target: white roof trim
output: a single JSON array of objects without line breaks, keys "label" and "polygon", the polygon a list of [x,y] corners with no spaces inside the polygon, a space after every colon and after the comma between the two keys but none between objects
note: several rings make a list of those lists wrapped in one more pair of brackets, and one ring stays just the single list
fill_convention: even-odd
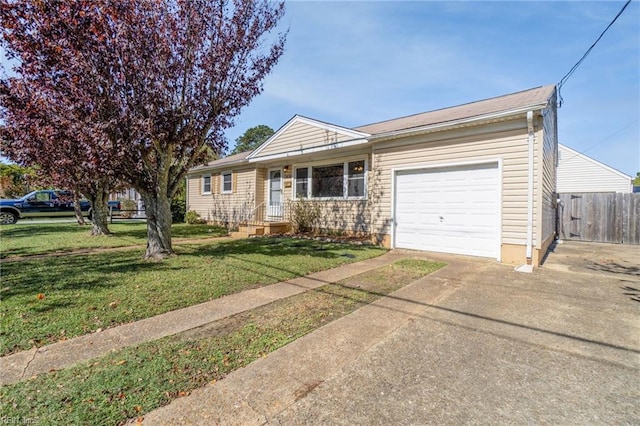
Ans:
[{"label": "white roof trim", "polygon": [[304,148],[270,155],[257,158],[248,158],[249,163],[285,158],[318,152],[364,144],[368,143],[368,140],[364,138],[360,138],[347,141],[339,142],[334,142],[329,144],[308,148]]},{"label": "white roof trim", "polygon": [[547,106],[547,102],[543,103],[509,110],[499,112],[495,112],[487,114],[439,123],[420,126],[376,134],[370,137],[370,141],[375,141],[404,136],[416,133],[445,130],[449,128],[471,123],[498,119],[531,111],[541,110]]},{"label": "white roof trim", "polygon": [[[558,143],[559,147],[568,151],[572,154],[576,157],[581,157],[581,158],[599,166],[618,175],[619,176],[632,181],[633,177],[628,175],[613,168],[605,164],[586,155],[574,150],[563,144]],[[558,162],[567,161],[562,159]]]},{"label": "white roof trim", "polygon": [[[250,161],[260,153],[263,149],[269,145],[279,136],[295,124],[302,123],[317,127],[321,129],[335,132],[339,134],[347,136],[353,139],[358,139],[368,138],[369,134],[338,126],[302,116],[296,114],[284,125],[266,141],[250,154],[247,158]],[[334,144],[324,145],[325,149],[332,149]],[[282,154],[275,154],[263,158],[261,159],[271,158]],[[305,152],[314,152],[316,151],[301,150]],[[281,155],[285,157],[290,155]],[[300,150],[295,151],[300,153]]]}]

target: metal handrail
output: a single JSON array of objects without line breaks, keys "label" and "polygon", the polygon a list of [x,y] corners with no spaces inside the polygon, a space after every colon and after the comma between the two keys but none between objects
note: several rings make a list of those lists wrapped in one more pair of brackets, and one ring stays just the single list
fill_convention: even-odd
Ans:
[{"label": "metal handrail", "polygon": [[262,202],[252,210],[251,214],[249,216],[249,222],[252,223],[257,223],[258,221],[262,221],[264,220],[264,216],[263,216],[259,218],[257,214],[257,212],[262,211],[265,205],[265,202]]},{"label": "metal handrail", "polygon": [[267,221],[283,221],[288,220],[289,211],[287,203],[270,204],[266,202],[262,202],[252,210],[251,214],[248,217],[249,224],[256,224]]}]

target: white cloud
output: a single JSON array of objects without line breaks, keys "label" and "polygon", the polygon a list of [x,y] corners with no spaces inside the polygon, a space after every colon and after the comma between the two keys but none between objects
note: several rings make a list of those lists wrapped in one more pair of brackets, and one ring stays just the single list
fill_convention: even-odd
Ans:
[{"label": "white cloud", "polygon": [[[270,125],[277,128],[296,113],[347,126],[353,126],[491,97],[559,81],[592,43],[621,7],[623,3],[556,2],[343,2],[288,2],[288,17],[291,26],[286,53],[265,84],[265,92],[247,111],[246,119],[281,120]],[[632,3],[563,88],[565,103],[559,114],[560,141],[580,150],[587,147],[640,115],[640,27],[638,23],[639,4]],[[635,129],[613,138],[606,158],[610,165],[630,174],[640,169],[638,150],[640,131]]]}]

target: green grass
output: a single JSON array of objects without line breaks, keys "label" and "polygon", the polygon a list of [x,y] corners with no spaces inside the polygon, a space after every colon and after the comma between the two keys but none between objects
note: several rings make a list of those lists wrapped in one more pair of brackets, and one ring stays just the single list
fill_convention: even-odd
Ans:
[{"label": "green grass", "polygon": [[[56,224],[21,224],[0,226],[0,257],[2,258],[71,251],[80,249],[121,247],[146,244],[146,223],[115,223],[108,226],[114,235],[89,237],[90,226],[79,226],[73,223],[58,223]],[[226,229],[220,227],[204,225],[173,224],[172,229],[172,238],[206,238],[227,235]]]},{"label": "green grass", "polygon": [[15,419],[28,419],[34,424],[121,424],[128,419],[137,417],[209,383],[215,381],[331,321],[341,317],[445,265],[419,260],[403,261],[298,295],[216,322],[217,328],[205,336],[186,333],[125,349],[101,358],[77,365],[68,369],[41,375],[29,381],[1,387],[0,402],[5,408],[5,416]]},{"label": "green grass", "polygon": [[140,250],[57,257],[3,264],[0,312],[2,346],[0,354],[4,355],[121,324],[141,319],[241,291],[380,255],[386,251],[381,248],[282,238],[258,238],[182,245],[175,247],[178,255],[157,263],[142,260]]}]

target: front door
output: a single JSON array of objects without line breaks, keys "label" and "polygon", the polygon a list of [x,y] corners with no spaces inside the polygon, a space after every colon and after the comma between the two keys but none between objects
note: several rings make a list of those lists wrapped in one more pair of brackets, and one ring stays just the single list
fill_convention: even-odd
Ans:
[{"label": "front door", "polygon": [[269,192],[268,215],[268,219],[274,219],[281,218],[283,211],[282,188],[282,172],[279,170],[271,170],[269,173]]}]

